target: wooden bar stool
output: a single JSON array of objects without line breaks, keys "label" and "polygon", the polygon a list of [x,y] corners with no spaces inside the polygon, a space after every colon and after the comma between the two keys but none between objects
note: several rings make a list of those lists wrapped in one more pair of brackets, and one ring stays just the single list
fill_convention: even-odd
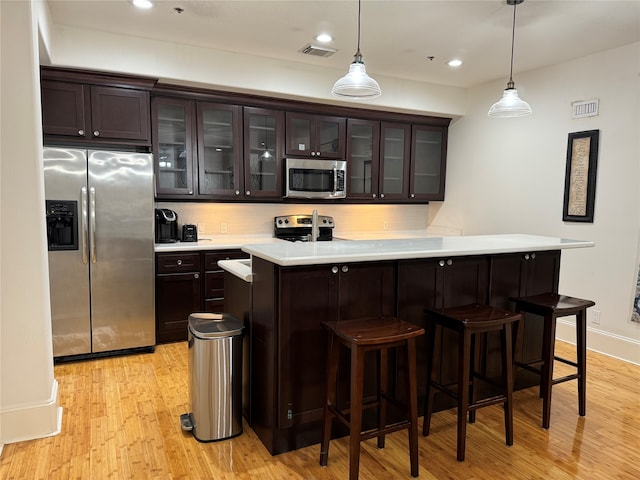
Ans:
[{"label": "wooden bar stool", "polygon": [[[369,438],[378,437],[377,448],[384,448],[385,434],[408,428],[411,471],[411,476],[418,477],[416,355],[415,338],[425,333],[422,328],[395,318],[368,318],[322,323],[329,333],[327,364],[327,376],[326,399],[324,405],[320,465],[327,466],[332,422],[334,416],[348,427],[350,432],[349,480],[357,480],[359,471],[360,442]],[[402,349],[406,354],[406,391],[407,405],[403,406],[408,415],[406,419],[387,426],[386,410],[387,402],[397,402],[387,393],[388,349],[396,347],[407,347]],[[340,344],[348,348],[351,354],[350,409],[338,410],[336,403],[336,389]],[[365,354],[370,351],[377,351],[378,377],[377,399],[372,402],[363,403],[363,387]],[[362,409],[378,406],[378,423],[377,428],[362,433]]]},{"label": "wooden bar stool", "polygon": [[[546,293],[538,295],[511,299],[516,302],[516,310],[542,316],[544,321],[542,351],[542,361],[526,363],[517,361],[516,365],[541,375],[540,388],[540,395],[543,399],[542,428],[549,429],[550,423],[551,389],[553,385],[571,380],[578,380],[579,415],[583,417],[586,413],[586,309],[595,305],[593,301],[552,293]],[[569,360],[554,355],[557,317],[576,315],[576,362]],[[553,378],[554,360],[576,367],[576,373],[555,379]],[[541,368],[535,366],[541,364]]]},{"label": "wooden bar stool", "polygon": [[[513,443],[513,409],[512,405],[513,375],[512,324],[522,319],[520,314],[484,305],[471,305],[426,311],[428,324],[427,335],[427,367],[426,398],[423,429],[423,436],[429,434],[435,391],[437,389],[456,399],[458,412],[457,421],[457,460],[464,461],[465,453],[467,414],[471,423],[475,422],[475,413],[478,408],[503,403],[506,443],[510,447]],[[499,330],[501,339],[502,380],[502,393],[478,400],[476,380],[481,379],[491,384],[496,383],[481,375],[477,369],[475,363],[478,352],[476,352],[477,334],[482,335]],[[433,380],[433,372],[436,328],[446,328],[456,332],[458,336],[458,372],[456,385],[445,385]]]}]

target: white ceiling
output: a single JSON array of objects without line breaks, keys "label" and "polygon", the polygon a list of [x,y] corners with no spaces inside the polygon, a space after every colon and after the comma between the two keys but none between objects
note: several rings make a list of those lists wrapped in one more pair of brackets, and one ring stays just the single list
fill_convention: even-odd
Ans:
[{"label": "white ceiling", "polygon": [[[288,61],[307,63],[346,71],[356,50],[358,0],[237,0],[233,1],[171,0],[155,0],[156,6],[146,11],[135,9],[129,0],[47,0],[53,23],[242,53]],[[513,9],[503,0],[363,0],[360,47],[370,76],[380,75],[459,87],[469,87],[502,78],[508,81]],[[640,41],[640,0],[527,0],[517,7],[515,42],[514,78],[521,72],[559,63],[616,47]],[[298,51],[314,40],[314,36],[323,31],[333,34],[334,41],[327,45],[339,51],[328,58],[305,55]],[[456,57],[465,63],[456,70],[447,66],[447,61]],[[183,9],[182,14],[175,11],[176,6]],[[639,64],[639,58],[628,60]]]}]

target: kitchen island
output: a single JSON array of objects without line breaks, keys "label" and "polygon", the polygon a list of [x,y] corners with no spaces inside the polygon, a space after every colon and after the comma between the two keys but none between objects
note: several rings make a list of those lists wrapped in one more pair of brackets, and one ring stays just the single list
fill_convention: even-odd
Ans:
[{"label": "kitchen island", "polygon": [[[518,234],[381,240],[298,243],[279,243],[244,245],[241,249],[252,256],[253,279],[249,333],[250,357],[248,422],[270,452],[276,454],[319,442],[324,392],[326,341],[321,325],[323,321],[382,316],[396,316],[423,326],[424,308],[436,308],[473,303],[487,303],[503,308],[513,308],[510,297],[558,290],[561,249],[592,247],[594,242]],[[454,383],[456,372],[456,342],[446,332],[437,339],[441,354],[435,362],[439,383]],[[517,346],[519,357],[528,361],[540,357],[541,323],[527,318],[523,326],[523,342]],[[487,360],[484,369],[487,376],[498,376],[500,369],[496,338],[489,337],[482,347]],[[423,339],[419,339],[418,352],[419,404],[424,402],[424,384],[426,377]],[[348,402],[348,368],[341,368],[338,390],[338,407],[343,408]],[[374,377],[370,371],[365,381],[365,395],[372,395],[375,390]],[[517,380],[519,388],[533,384],[530,378],[523,376]],[[436,409],[450,408],[451,404],[441,401]]]}]

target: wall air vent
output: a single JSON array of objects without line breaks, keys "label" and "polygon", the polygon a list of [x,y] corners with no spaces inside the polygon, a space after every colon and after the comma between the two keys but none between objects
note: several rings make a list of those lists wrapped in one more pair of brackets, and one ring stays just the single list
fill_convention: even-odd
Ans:
[{"label": "wall air vent", "polygon": [[572,111],[573,115],[572,118],[580,118],[593,116],[597,116],[599,113],[599,99],[592,99],[585,101],[580,101],[572,102]]},{"label": "wall air vent", "polygon": [[312,44],[308,44],[298,51],[307,55],[323,57],[325,58],[330,56],[337,52],[337,50],[332,48],[317,46]]}]

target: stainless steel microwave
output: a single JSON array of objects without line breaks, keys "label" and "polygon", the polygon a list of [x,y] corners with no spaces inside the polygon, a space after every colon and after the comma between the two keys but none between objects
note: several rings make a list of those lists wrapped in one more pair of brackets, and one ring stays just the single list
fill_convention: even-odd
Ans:
[{"label": "stainless steel microwave", "polygon": [[285,158],[285,165],[286,191],[285,197],[290,198],[325,199],[346,198],[346,160],[332,160]]}]

